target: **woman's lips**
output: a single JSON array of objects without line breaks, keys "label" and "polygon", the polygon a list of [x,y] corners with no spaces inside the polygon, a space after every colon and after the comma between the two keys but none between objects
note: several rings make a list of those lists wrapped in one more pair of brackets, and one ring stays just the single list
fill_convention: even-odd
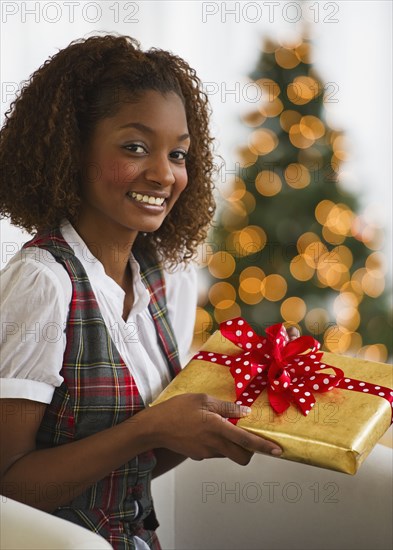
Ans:
[{"label": "woman's lips", "polygon": [[134,192],[130,192],[125,195],[132,201],[132,202],[141,208],[149,211],[158,213],[163,211],[165,207],[166,197],[140,193]]}]

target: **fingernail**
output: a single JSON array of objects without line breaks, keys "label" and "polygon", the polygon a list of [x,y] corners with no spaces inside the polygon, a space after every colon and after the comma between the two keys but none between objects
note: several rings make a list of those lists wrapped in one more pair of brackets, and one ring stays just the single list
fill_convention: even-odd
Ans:
[{"label": "fingernail", "polygon": [[271,454],[274,456],[278,456],[282,455],[282,450],[278,448],[274,448],[273,450],[272,448]]},{"label": "fingernail", "polygon": [[251,414],[252,410],[250,407],[246,406],[241,406],[241,411],[242,415],[246,415]]}]

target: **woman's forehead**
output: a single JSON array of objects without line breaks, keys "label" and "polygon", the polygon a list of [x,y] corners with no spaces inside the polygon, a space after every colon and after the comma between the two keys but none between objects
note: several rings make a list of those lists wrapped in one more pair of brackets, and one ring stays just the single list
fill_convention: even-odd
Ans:
[{"label": "woman's forehead", "polygon": [[149,129],[156,129],[165,128],[177,133],[177,137],[185,139],[185,134],[188,134],[187,121],[185,109],[181,98],[174,92],[163,94],[159,92],[148,90],[138,100],[123,100],[118,102],[118,108],[113,116],[102,119],[100,125],[119,131],[132,128],[149,133]]}]

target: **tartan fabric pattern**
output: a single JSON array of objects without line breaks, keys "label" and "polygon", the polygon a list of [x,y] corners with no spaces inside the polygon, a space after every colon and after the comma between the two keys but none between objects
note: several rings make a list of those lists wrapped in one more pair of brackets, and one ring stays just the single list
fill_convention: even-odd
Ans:
[{"label": "tartan fabric pattern", "polygon": [[141,279],[150,292],[150,312],[155,323],[159,338],[159,342],[165,355],[168,359],[168,366],[172,379],[180,372],[181,368],[176,341],[173,334],[173,330],[170,324],[167,312],[165,294],[165,281],[159,269],[157,269],[157,264],[153,265],[140,253],[136,252],[134,254],[140,266],[141,272]]},{"label": "tartan fabric pattern", "polygon": [[[144,408],[144,404],[129,370],[120,355],[107,329],[85,270],[69,245],[63,238],[59,227],[40,233],[23,245],[23,249],[34,245],[49,251],[67,271],[72,283],[72,296],[66,329],[67,342],[61,371],[64,381],[55,391],[51,402],[47,407],[37,435],[37,448],[44,448],[63,444],[86,437],[122,422]],[[68,505],[57,508],[54,514],[98,533],[109,541],[115,550],[134,550],[133,534],[139,536],[154,550],[161,550],[155,531],[157,526],[150,489],[151,473],[156,463],[153,451],[148,451],[136,457],[120,467],[79,495],[72,499]],[[155,324],[158,343],[164,351],[171,379],[181,370],[176,342],[168,317],[165,299],[165,283],[159,264],[151,265],[138,258],[141,263],[141,277],[150,294],[149,309]]]}]

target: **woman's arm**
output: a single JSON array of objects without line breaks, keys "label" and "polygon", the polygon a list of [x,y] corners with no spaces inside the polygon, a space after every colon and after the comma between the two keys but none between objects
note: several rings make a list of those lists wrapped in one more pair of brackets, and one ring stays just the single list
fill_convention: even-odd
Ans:
[{"label": "woman's arm", "polygon": [[135,416],[122,423],[81,440],[47,449],[36,450],[35,443],[36,435],[47,404],[21,399],[0,399],[0,405],[2,442],[0,456],[1,494],[51,513],[56,508],[69,502],[92,485],[135,456],[149,449],[151,445],[143,432],[143,423],[135,422]]},{"label": "woman's arm", "polygon": [[169,471],[174,468],[187,459],[187,457],[164,448],[153,449],[157,460],[157,464],[152,473],[152,477],[155,478]]},{"label": "woman's arm", "polygon": [[3,441],[1,445],[0,466],[2,494],[48,512],[68,503],[91,486],[134,457],[150,449],[164,448],[178,455],[188,456],[197,460],[213,457],[225,456],[239,464],[248,464],[254,451],[269,453],[279,448],[273,443],[245,431],[226,421],[223,417],[238,417],[245,414],[241,407],[233,403],[222,401],[204,394],[185,394],[173,398],[154,407],[147,408],[118,425],[77,441],[51,448],[36,450],[35,445],[36,434],[45,410],[46,404],[20,399],[0,399],[1,430]]}]

